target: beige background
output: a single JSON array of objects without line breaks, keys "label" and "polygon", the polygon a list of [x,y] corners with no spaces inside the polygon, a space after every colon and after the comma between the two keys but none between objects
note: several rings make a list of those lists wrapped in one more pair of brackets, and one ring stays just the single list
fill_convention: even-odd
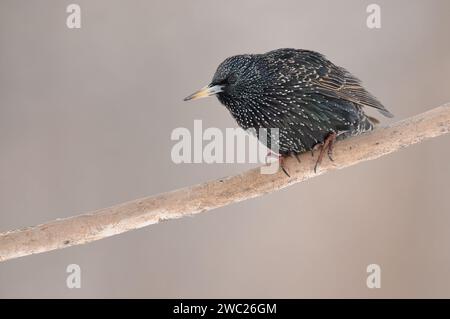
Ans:
[{"label": "beige background", "polygon": [[[216,99],[206,99],[193,103],[184,103],[181,99],[210,80],[218,64],[231,54],[263,52],[280,47],[308,48],[320,51],[361,78],[369,89],[400,119],[425,111],[450,100],[450,1],[376,1],[382,7],[382,29],[370,30],[365,26],[367,1],[193,1],[76,1],[82,8],[82,30],[68,30],[65,25],[67,1],[48,1],[0,0],[0,231],[36,224],[243,171],[248,165],[173,164],[170,157],[172,130],[178,126],[193,128],[193,119],[204,119],[204,127],[234,127],[236,123]],[[90,244],[0,263],[0,297],[7,297],[361,297],[450,297],[450,147],[450,135],[406,149],[381,159],[325,175],[276,193],[191,218],[168,222]],[[66,289],[65,267],[73,262],[82,267],[82,289]],[[366,265],[377,262],[382,268],[382,289],[366,289]]]}]

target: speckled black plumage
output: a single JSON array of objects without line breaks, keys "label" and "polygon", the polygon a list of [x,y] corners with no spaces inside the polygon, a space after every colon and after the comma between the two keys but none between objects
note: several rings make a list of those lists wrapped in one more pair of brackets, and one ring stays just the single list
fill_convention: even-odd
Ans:
[{"label": "speckled black plumage", "polygon": [[217,69],[210,86],[219,86],[222,91],[216,94],[220,102],[225,105],[240,126],[245,129],[279,128],[279,153],[283,155],[296,154],[313,149],[315,145],[322,143],[329,133],[336,133],[338,139],[371,130],[377,121],[364,113],[363,107],[374,107],[385,116],[392,117],[391,113],[367,91],[362,86],[359,80],[343,68],[335,65],[319,53],[307,50],[289,49],[279,49],[263,54],[240,55],[227,58]]}]

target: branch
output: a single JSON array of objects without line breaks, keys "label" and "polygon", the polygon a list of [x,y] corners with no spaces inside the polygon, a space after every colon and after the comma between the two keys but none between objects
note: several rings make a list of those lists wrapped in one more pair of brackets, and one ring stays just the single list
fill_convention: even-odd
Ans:
[{"label": "branch", "polygon": [[300,155],[301,164],[292,158],[285,159],[284,166],[291,175],[290,179],[281,171],[276,174],[268,175],[261,174],[259,168],[255,168],[238,175],[136,200],[65,219],[60,219],[44,224],[8,232],[0,233],[0,262],[19,257],[87,243],[104,238],[164,221],[207,211],[275,191],[290,185],[301,182],[329,171],[354,165],[360,162],[374,159],[427,139],[445,134],[450,131],[450,103],[386,127],[379,128],[369,133],[339,141],[334,150],[334,163],[324,159],[316,175],[313,171],[314,160],[309,153]]}]

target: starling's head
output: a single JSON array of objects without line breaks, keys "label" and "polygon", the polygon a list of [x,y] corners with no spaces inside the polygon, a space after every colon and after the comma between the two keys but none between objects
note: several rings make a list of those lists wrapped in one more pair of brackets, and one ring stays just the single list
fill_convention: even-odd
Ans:
[{"label": "starling's head", "polygon": [[237,102],[255,90],[255,82],[259,79],[259,74],[255,65],[255,55],[239,55],[228,58],[220,64],[216,71],[210,84],[189,96],[184,99],[186,101],[210,96],[217,95],[220,101],[226,105],[231,101]]}]

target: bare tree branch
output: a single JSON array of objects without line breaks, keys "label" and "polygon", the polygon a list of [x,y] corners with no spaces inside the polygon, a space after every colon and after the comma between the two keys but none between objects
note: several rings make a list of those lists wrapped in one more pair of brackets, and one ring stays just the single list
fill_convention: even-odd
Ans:
[{"label": "bare tree branch", "polygon": [[33,227],[0,233],[0,262],[19,257],[87,243],[167,220],[208,211],[212,209],[266,194],[332,170],[344,168],[365,161],[374,159],[427,139],[445,134],[450,131],[450,103],[432,110],[385,127],[379,128],[370,133],[337,142],[334,152],[334,163],[324,159],[316,175],[313,170],[315,159],[308,153],[300,156],[301,164],[292,158],[285,160],[284,167],[290,172],[290,179],[282,172],[270,175],[261,174],[259,168],[253,169],[238,175],[136,200],[65,219],[60,219]]}]

